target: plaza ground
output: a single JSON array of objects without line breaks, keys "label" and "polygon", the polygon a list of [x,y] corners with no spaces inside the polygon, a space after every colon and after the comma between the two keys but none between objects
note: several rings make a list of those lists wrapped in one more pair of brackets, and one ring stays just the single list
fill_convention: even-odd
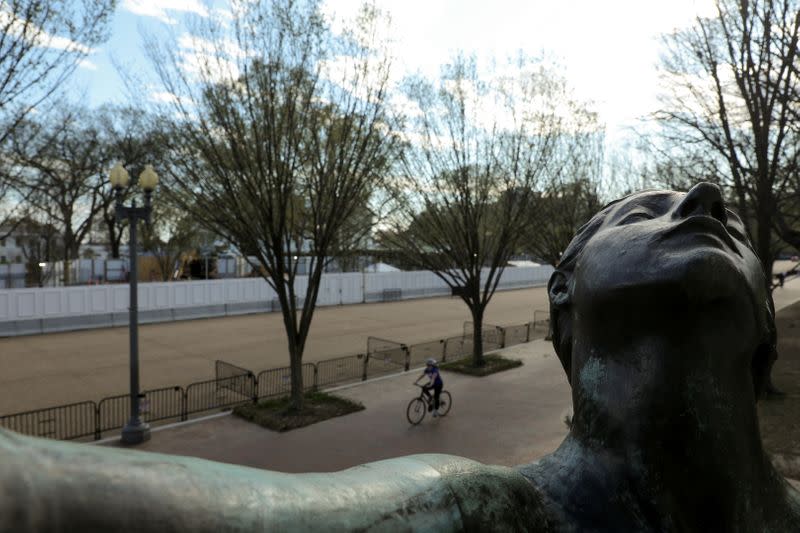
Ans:
[{"label": "plaza ground", "polygon": [[[123,394],[129,390],[129,358],[128,327],[121,327],[33,336],[0,338],[0,415]],[[281,312],[241,316],[144,325],[140,327],[141,390],[177,385],[185,386],[192,382],[214,378],[214,360],[222,359],[257,372],[266,369],[288,365],[289,358]],[[457,335],[463,331],[463,323],[471,319],[466,305],[459,298],[439,297],[388,303],[364,304],[318,308],[315,313],[303,360],[312,362],[338,356],[365,352],[368,335],[410,344]],[[548,309],[546,289],[539,288],[497,292],[486,310],[485,322],[498,325],[517,325],[533,320],[534,309]]]},{"label": "plaza ground", "polygon": [[[368,462],[416,453],[445,453],[459,455],[487,463],[511,466],[526,463],[554,450],[568,432],[563,418],[572,412],[571,393],[564,371],[549,342],[538,340],[499,351],[504,355],[524,360],[523,366],[482,378],[447,373],[445,387],[453,396],[452,408],[447,416],[439,419],[428,416],[417,426],[410,425],[406,418],[406,407],[418,390],[411,384],[419,375],[415,372],[376,380],[339,390],[335,394],[364,403],[365,410],[284,433],[268,430],[232,415],[154,431],[151,440],[134,449],[184,455],[284,472],[325,472],[339,470]],[[106,445],[119,445],[117,440]]]},{"label": "plaza ground", "polygon": [[[323,472],[336,471],[363,463],[414,453],[444,453],[458,455],[490,464],[513,466],[533,461],[553,451],[568,433],[563,418],[572,412],[571,391],[562,368],[549,341],[539,340],[499,350],[502,355],[523,359],[524,366],[482,378],[447,373],[445,388],[453,394],[453,406],[447,417],[439,419],[428,417],[418,426],[408,425],[404,410],[416,391],[411,382],[418,376],[410,373],[375,380],[341,389],[335,393],[365,404],[366,410],[285,433],[270,431],[231,415],[155,430],[150,441],[136,447],[138,451],[178,454],[284,472]],[[765,449],[771,454],[779,453],[793,478],[800,474],[800,305],[800,279],[794,278],[775,291],[780,357],[774,368],[775,383],[787,394],[782,398],[759,402],[759,416]],[[117,439],[104,445],[119,445]]]}]

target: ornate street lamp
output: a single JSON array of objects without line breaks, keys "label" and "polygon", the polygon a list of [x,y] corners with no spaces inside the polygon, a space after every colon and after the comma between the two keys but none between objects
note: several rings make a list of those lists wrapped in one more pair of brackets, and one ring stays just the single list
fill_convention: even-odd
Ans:
[{"label": "ornate street lamp", "polygon": [[144,171],[139,175],[138,183],[145,192],[145,207],[137,207],[135,198],[130,207],[124,206],[122,199],[123,190],[130,184],[129,174],[121,164],[117,163],[110,171],[110,181],[115,191],[116,201],[115,217],[119,221],[128,218],[130,237],[130,265],[129,272],[130,302],[129,311],[130,355],[130,419],[122,431],[122,442],[126,444],[137,444],[150,439],[150,427],[140,419],[140,411],[138,345],[138,306],[137,221],[142,220],[149,225],[151,210],[151,195],[158,183],[158,176],[151,165],[146,165]]}]

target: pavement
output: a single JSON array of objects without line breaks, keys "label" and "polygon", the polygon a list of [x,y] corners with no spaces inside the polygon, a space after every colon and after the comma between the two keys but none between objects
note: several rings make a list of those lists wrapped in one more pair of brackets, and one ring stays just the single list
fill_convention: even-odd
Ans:
[{"label": "pavement", "polygon": [[[512,466],[529,462],[552,451],[568,433],[563,419],[572,412],[571,392],[564,372],[549,342],[539,340],[498,351],[504,356],[521,359],[523,366],[481,378],[443,372],[445,387],[453,396],[452,408],[445,418],[427,417],[417,426],[410,425],[406,418],[406,406],[417,393],[412,384],[418,374],[413,372],[363,383],[336,391],[338,395],[364,403],[365,410],[284,433],[274,432],[232,416],[225,416],[153,431],[151,440],[136,447],[136,451],[178,454],[284,472],[331,472],[368,462],[416,453],[447,453],[470,458],[489,464]],[[117,439],[104,445],[119,445]]]},{"label": "pavement", "polygon": [[787,279],[783,287],[776,287],[772,293],[776,312],[787,307],[800,300],[800,277],[793,277]]},{"label": "pavement", "polygon": [[[0,415],[124,394],[129,390],[129,344],[127,327],[121,327],[0,339]],[[270,368],[288,366],[289,356],[281,312],[251,315],[144,325],[140,326],[140,383],[143,390],[191,383],[214,378],[214,360],[221,359],[256,372]],[[471,320],[467,307],[460,298],[438,297],[396,302],[325,307],[318,308],[315,312],[303,359],[312,362],[337,356],[364,353],[368,336],[375,336],[409,344],[462,334],[464,322]],[[549,309],[545,287],[496,292],[487,308],[485,322],[498,325],[517,325],[533,320],[534,309]]]},{"label": "pavement", "polygon": [[[411,384],[417,376],[412,372],[357,384],[339,390],[335,393],[364,403],[366,410],[285,433],[273,432],[230,415],[155,429],[150,441],[136,447],[135,451],[177,454],[277,471],[294,473],[336,471],[367,462],[416,453],[445,453],[469,458],[488,464],[512,466],[531,462],[553,451],[568,433],[563,419],[572,412],[571,391],[562,368],[549,341],[537,340],[498,351],[504,356],[522,359],[523,366],[482,378],[445,373],[445,387],[453,396],[453,407],[446,417],[437,419],[427,416],[419,426],[412,426],[406,421],[405,408],[416,392]],[[781,310],[800,300],[800,278],[792,278],[774,292],[776,310]],[[800,359],[787,345],[775,373],[782,374],[792,359]],[[765,443],[771,442],[767,426],[762,424]],[[781,422],[773,424],[776,434],[787,427]],[[104,445],[119,445],[117,439]],[[787,385],[781,377],[777,384]]]}]

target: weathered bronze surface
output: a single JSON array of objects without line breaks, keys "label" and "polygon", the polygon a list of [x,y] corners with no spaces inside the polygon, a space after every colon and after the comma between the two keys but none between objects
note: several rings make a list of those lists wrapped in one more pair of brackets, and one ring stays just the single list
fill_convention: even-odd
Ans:
[{"label": "weathered bronze surface", "polygon": [[702,183],[687,193],[654,190],[631,195],[605,207],[573,238],[549,284],[553,342],[573,389],[574,418],[570,434],[554,453],[537,462],[514,469],[488,466],[450,455],[419,455],[371,463],[333,474],[283,474],[189,458],[50,441],[0,431],[0,531],[621,531],[800,531],[800,496],[772,467],[761,445],[755,406],[776,355],[773,309],[762,271],[737,216],[726,209],[717,186]]},{"label": "weathered bronze surface", "polygon": [[48,531],[128,531],[175,532],[270,531],[489,531],[493,530],[522,531],[534,523],[546,525],[541,497],[514,468],[484,466],[471,460],[445,455],[417,455],[368,464],[332,474],[284,474],[190,458],[52,441],[23,436],[0,430],[0,532]]},{"label": "weathered bronze surface", "polygon": [[573,238],[549,284],[553,343],[572,385],[574,413],[572,431],[555,453],[520,470],[546,497],[546,508],[560,515],[561,527],[584,531],[800,531],[800,498],[775,471],[762,448],[755,403],[767,384],[768,370],[777,355],[773,307],[762,270],[738,217],[724,206],[719,188],[711,184],[699,184],[687,193],[652,191],[631,195],[604,208]]}]

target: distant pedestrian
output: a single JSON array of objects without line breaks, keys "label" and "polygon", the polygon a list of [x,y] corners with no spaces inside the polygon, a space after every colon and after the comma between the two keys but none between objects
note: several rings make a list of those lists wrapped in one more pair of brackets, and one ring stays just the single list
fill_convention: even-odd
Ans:
[{"label": "distant pedestrian", "polygon": [[778,274],[779,284],[779,285],[782,289],[784,286],[784,285],[786,274],[782,272]]}]

